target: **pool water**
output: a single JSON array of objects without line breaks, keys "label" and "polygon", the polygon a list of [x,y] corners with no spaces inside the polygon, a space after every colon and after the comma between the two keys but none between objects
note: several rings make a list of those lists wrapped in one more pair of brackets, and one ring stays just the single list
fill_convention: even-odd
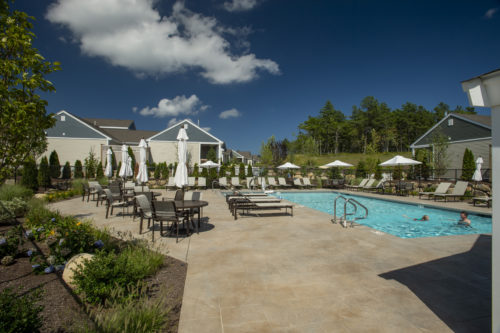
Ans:
[{"label": "pool water", "polygon": [[[360,219],[355,222],[402,238],[433,237],[437,236],[492,233],[492,218],[482,215],[468,214],[471,221],[471,227],[463,226],[456,224],[460,218],[459,212],[443,209],[434,208],[427,206],[401,203],[385,200],[370,198],[342,193],[344,197],[348,198],[352,197],[368,208],[369,212],[367,219]],[[328,192],[303,193],[299,192],[277,192],[272,195],[277,197],[333,215],[334,211],[333,202],[340,193]],[[340,199],[337,202],[337,216],[342,216],[344,209],[344,201]],[[429,216],[429,221],[413,221],[414,218],[420,219],[424,214]],[[364,217],[364,210],[359,207],[356,216]],[[347,205],[347,213],[355,211],[351,205]],[[347,218],[351,220],[352,216]]]}]

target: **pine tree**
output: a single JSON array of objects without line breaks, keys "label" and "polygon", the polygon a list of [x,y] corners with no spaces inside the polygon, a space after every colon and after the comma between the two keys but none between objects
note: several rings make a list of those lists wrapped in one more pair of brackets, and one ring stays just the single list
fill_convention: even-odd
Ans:
[{"label": "pine tree", "polygon": [[61,164],[60,166],[58,155],[56,151],[54,150],[53,150],[50,155],[49,159],[50,171],[50,176],[53,178],[59,178],[61,174]]},{"label": "pine tree", "polygon": [[366,169],[364,160],[360,160],[357,165],[355,173],[357,179],[358,178],[364,178],[366,175]]},{"label": "pine tree", "polygon": [[97,166],[96,175],[97,178],[99,179],[104,177],[104,173],[103,169],[102,162],[99,162]]},{"label": "pine tree", "polygon": [[471,181],[476,167],[473,153],[470,149],[466,148],[463,157],[462,174],[461,178],[467,181]]},{"label": "pine tree", "polygon": [[156,180],[160,179],[161,175],[162,164],[160,163],[156,164],[156,165],[154,173],[154,177]]},{"label": "pine tree", "polygon": [[193,177],[196,177],[196,179],[199,175],[199,168],[198,163],[195,163],[193,169]]},{"label": "pine tree", "polygon": [[117,166],[116,157],[114,152],[112,148],[110,146],[111,152],[112,150],[111,159],[111,163],[112,169],[113,171],[117,170]]},{"label": "pine tree", "polygon": [[240,179],[244,179],[245,177],[245,167],[244,163],[240,163],[239,168],[239,177]]},{"label": "pine tree", "polygon": [[230,177],[235,177],[235,165],[233,165],[235,164],[231,165],[230,170]]},{"label": "pine tree", "polygon": [[26,187],[31,189],[36,192],[38,189],[38,172],[37,168],[36,163],[32,158],[28,158],[25,162],[23,167],[22,180],[22,185],[26,186]]},{"label": "pine tree", "polygon": [[63,168],[62,174],[62,178],[65,179],[71,179],[71,168],[69,162],[66,162]]},{"label": "pine tree", "polygon": [[38,184],[46,189],[47,188],[51,185],[50,170],[49,164],[46,156],[45,156],[41,158],[40,166],[38,172]]},{"label": "pine tree", "polygon": [[75,179],[79,178],[83,178],[83,169],[82,162],[80,160],[76,160],[75,162],[74,169],[75,167],[74,173],[74,177]]},{"label": "pine tree", "polygon": [[253,177],[253,173],[252,166],[250,165],[248,165],[247,170],[247,177]]},{"label": "pine tree", "polygon": [[207,160],[210,160],[214,162],[215,164],[217,161],[217,155],[215,149],[212,147],[211,146],[207,153]]}]

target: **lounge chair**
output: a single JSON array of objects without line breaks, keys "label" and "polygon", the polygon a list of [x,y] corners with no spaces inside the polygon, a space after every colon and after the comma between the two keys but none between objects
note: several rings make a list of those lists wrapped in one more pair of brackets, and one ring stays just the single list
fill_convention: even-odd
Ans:
[{"label": "lounge chair", "polygon": [[231,179],[231,183],[234,188],[241,188],[242,186],[239,182],[239,177],[232,177]]},{"label": "lounge chair", "polygon": [[253,187],[257,187],[256,179],[253,177],[246,177],[246,184],[248,189],[251,189]]},{"label": "lounge chair", "polygon": [[206,190],[206,178],[204,177],[199,177],[198,179],[198,183],[197,187],[200,188],[205,188]]},{"label": "lounge chair", "polygon": [[472,198],[473,205],[476,206],[476,204],[481,203],[486,204],[488,208],[490,208],[492,203],[492,197],[487,196],[483,196],[481,197],[476,197]]},{"label": "lounge chair", "polygon": [[446,194],[448,190],[451,185],[451,183],[446,182],[440,183],[434,192],[419,192],[419,198],[420,200],[422,196],[427,196],[429,200],[431,196],[437,194]]},{"label": "lounge chair", "polygon": [[235,196],[231,196],[227,201],[229,210],[233,213],[234,207],[234,206],[239,204],[240,203],[277,203],[281,202],[281,199],[273,197],[255,197]]},{"label": "lounge chair", "polygon": [[258,181],[258,185],[261,189],[264,185],[264,189],[267,186],[266,179],[265,177],[259,177],[257,179]]},{"label": "lounge chair", "polygon": [[469,182],[463,181],[457,181],[454,188],[453,187],[452,193],[448,194],[434,194],[434,201],[435,201],[439,198],[443,198],[445,202],[446,202],[448,198],[455,198],[453,199],[459,198],[464,196],[467,189],[468,183]]},{"label": "lounge chair", "polygon": [[295,178],[294,181],[294,186],[298,188],[304,188],[305,186],[301,181],[301,179],[299,178]]},{"label": "lounge chair", "polygon": [[368,188],[371,188],[373,185],[375,181],[375,179],[369,179],[365,184],[364,186],[356,188],[356,190],[358,190],[359,192],[359,190],[363,191]]},{"label": "lounge chair", "polygon": [[229,187],[227,183],[227,179],[226,177],[222,177],[220,178],[219,179],[219,187],[221,188],[228,189]]},{"label": "lounge chair", "polygon": [[268,177],[268,186],[271,188],[275,188],[279,185],[276,183],[276,179],[273,177]]},{"label": "lounge chair", "polygon": [[195,186],[195,177],[188,177],[188,187],[190,188],[194,188]]},{"label": "lounge chair", "polygon": [[309,178],[307,177],[303,178],[302,177],[302,182],[303,180],[304,187],[311,188],[313,187],[313,184],[311,183]]},{"label": "lounge chair", "polygon": [[365,191],[377,191],[384,188],[383,187],[384,180],[379,180],[377,184],[375,185],[373,185],[373,182],[369,187],[368,183],[364,186],[362,190]]},{"label": "lounge chair", "polygon": [[279,186],[283,188],[289,188],[292,186],[288,184],[287,185],[285,178],[281,177],[278,177]]},{"label": "lounge chair", "polygon": [[175,182],[175,178],[173,177],[169,177],[168,182],[166,186],[167,191],[170,188],[174,188],[176,187]]},{"label": "lounge chair", "polygon": [[242,200],[233,205],[232,213],[236,221],[237,218],[238,210],[246,211],[253,210],[271,210],[280,209],[278,210],[285,209],[287,213],[290,207],[291,212],[291,216],[293,216],[293,204],[279,202],[275,203],[258,203],[252,202],[248,200]]},{"label": "lounge chair", "polygon": [[370,179],[366,178],[362,180],[359,184],[360,185],[347,185],[346,188],[352,190],[350,189],[355,190],[356,190],[360,188],[363,188],[369,180]]}]

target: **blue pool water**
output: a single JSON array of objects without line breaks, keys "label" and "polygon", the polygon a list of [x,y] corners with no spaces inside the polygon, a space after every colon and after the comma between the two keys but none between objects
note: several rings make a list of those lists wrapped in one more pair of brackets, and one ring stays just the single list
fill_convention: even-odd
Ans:
[{"label": "blue pool water", "polygon": [[[443,209],[432,208],[428,206],[407,204],[384,200],[370,198],[348,194],[341,194],[347,198],[352,197],[367,207],[369,211],[368,218],[355,221],[356,222],[380,231],[404,238],[432,237],[437,236],[471,234],[492,233],[491,217],[469,214],[472,227],[468,227],[457,225],[459,218],[459,212]],[[301,192],[275,192],[274,196],[333,215],[334,210],[333,206],[334,200],[340,193],[332,192],[305,193]],[[343,216],[344,205],[341,199],[337,201],[337,216]],[[413,221],[413,217],[419,219],[424,215],[429,215],[430,221]],[[363,216],[364,210],[358,209],[357,216]],[[348,205],[348,213],[354,211]]]}]

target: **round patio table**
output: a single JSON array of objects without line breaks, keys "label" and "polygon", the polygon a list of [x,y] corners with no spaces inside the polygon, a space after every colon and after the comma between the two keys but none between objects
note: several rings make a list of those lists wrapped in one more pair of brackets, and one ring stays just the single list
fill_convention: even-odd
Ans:
[{"label": "round patio table", "polygon": [[[179,201],[175,201],[176,208],[179,210],[188,210],[199,209],[198,218],[198,226],[197,230],[198,230],[200,226],[201,208],[209,205],[207,201],[199,200],[177,200]],[[189,223],[187,223],[187,231],[189,235],[190,231]]]}]

